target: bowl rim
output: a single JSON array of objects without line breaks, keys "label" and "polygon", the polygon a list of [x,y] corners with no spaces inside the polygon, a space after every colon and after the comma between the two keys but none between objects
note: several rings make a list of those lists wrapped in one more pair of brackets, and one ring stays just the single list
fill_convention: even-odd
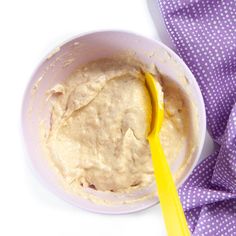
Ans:
[{"label": "bowl rim", "polygon": [[105,30],[96,30],[84,32],[70,37],[64,40],[59,44],[54,46],[37,64],[34,70],[33,70],[24,90],[23,94],[23,98],[21,106],[21,134],[23,139],[24,147],[26,151],[25,157],[32,168],[34,176],[39,180],[39,182],[51,192],[59,198],[75,206],[80,208],[94,213],[115,215],[118,214],[127,214],[136,212],[144,210],[149,208],[155,205],[159,202],[158,198],[152,201],[147,204],[141,204],[137,207],[133,209],[129,209],[117,211],[111,210],[102,210],[92,209],[81,204],[80,207],[68,198],[65,198],[59,194],[54,190],[51,187],[45,180],[34,165],[34,163],[29,152],[27,140],[24,125],[25,127],[25,115],[27,108],[26,106],[27,102],[27,95],[32,87],[35,81],[34,80],[35,75],[38,70],[45,62],[48,58],[48,56],[52,54],[56,48],[60,48],[74,40],[81,38],[81,37],[98,34],[105,34],[116,33],[133,36],[133,37],[142,38],[148,42],[149,41],[156,44],[170,54],[173,59],[182,67],[186,76],[190,79],[193,84],[193,86],[197,93],[200,106],[198,106],[202,118],[201,131],[202,137],[199,138],[198,146],[198,150],[195,158],[191,166],[186,172],[185,176],[179,182],[176,189],[179,189],[191,174],[193,170],[196,166],[200,158],[204,143],[206,134],[206,112],[205,105],[201,91],[199,86],[195,77],[191,71],[180,56],[170,48],[162,42],[158,40],[150,38],[138,33],[132,31],[124,30],[119,30],[107,29]]}]

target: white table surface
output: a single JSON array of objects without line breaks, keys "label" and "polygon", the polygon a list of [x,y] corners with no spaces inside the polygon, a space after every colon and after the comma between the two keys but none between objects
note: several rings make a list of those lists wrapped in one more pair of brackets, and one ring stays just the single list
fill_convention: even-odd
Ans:
[{"label": "white table surface", "polygon": [[[9,0],[0,2],[0,27],[1,31],[0,42],[1,87],[0,96],[1,111],[0,115],[1,141],[0,186],[0,235],[51,236],[99,235],[108,236],[132,235],[139,236],[166,235],[159,205],[138,213],[116,216],[93,214],[74,207],[64,202],[46,190],[34,176],[22,143],[20,120],[20,113],[23,93],[31,74],[38,63],[53,47],[66,39],[83,32],[105,29],[121,29],[136,32],[151,38],[158,39],[171,46],[155,1],[151,0],[121,0],[117,1],[107,0],[94,1],[90,0],[44,0],[38,1],[28,0],[15,1]],[[208,136],[202,157],[208,155],[214,146]]]}]

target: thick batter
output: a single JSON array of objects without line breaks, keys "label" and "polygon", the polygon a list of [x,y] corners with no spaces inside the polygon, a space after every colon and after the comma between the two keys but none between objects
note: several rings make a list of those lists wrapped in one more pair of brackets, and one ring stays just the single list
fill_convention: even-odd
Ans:
[{"label": "thick batter", "polygon": [[[79,192],[80,188],[89,187],[100,191],[127,192],[151,184],[154,178],[149,146],[146,137],[149,131],[151,116],[151,107],[150,98],[143,78],[140,73],[140,68],[144,66],[139,63],[112,59],[103,59],[89,64],[77,70],[75,74],[65,80],[63,84],[58,84],[49,91],[49,99],[52,104],[50,127],[44,143],[51,160],[69,188]],[[189,111],[184,96],[178,87],[162,78],[165,109],[165,117],[160,134],[161,141],[169,163],[177,158],[184,141],[187,137],[189,125]]]}]

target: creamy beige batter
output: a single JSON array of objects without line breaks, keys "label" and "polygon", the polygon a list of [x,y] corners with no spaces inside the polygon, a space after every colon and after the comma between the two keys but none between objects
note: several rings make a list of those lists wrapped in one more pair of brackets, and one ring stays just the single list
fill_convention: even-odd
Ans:
[{"label": "creamy beige batter", "polygon": [[[144,78],[140,75],[140,68],[146,70],[145,66],[136,61],[109,59],[103,59],[89,64],[77,70],[75,74],[66,79],[62,84],[58,84],[48,92],[48,99],[52,104],[50,128],[44,141],[49,157],[69,189],[79,193],[85,186],[98,190],[116,192],[130,192],[135,189],[150,185],[154,180],[152,164],[148,143],[146,139],[150,127],[151,111],[151,105],[149,95],[145,86]],[[165,117],[160,134],[161,142],[168,160],[171,163],[177,158],[184,143],[189,137],[189,111],[183,92],[172,82],[162,77],[161,81],[164,93]]]}]

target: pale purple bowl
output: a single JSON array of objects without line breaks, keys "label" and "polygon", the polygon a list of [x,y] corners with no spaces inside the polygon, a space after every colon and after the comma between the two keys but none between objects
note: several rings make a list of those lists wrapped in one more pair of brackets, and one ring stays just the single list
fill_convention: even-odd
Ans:
[{"label": "pale purple bowl", "polygon": [[[159,68],[160,72],[166,75],[179,84],[189,95],[191,100],[194,101],[198,114],[196,118],[199,128],[197,142],[197,148],[189,160],[188,164],[176,183],[179,187],[189,175],[195,166],[200,156],[205,138],[206,126],[205,108],[201,93],[194,77],[183,61],[170,49],[160,42],[152,40],[136,34],[120,31],[103,31],[85,34],[74,38],[59,46],[45,59],[40,64],[34,73],[27,87],[24,98],[22,112],[22,118],[23,134],[30,158],[36,171],[47,188],[66,201],[71,203],[76,206],[94,212],[112,214],[121,214],[134,212],[142,210],[154,205],[158,202],[158,197],[154,196],[143,200],[127,204],[99,205],[75,195],[66,192],[61,186],[55,174],[49,166],[46,160],[40,143],[39,124],[42,119],[49,120],[49,108],[45,100],[45,92],[57,83],[62,81],[78,67],[90,61],[104,57],[108,57],[120,53],[135,52],[138,58],[145,63],[153,63]],[[107,199],[115,202],[120,199],[138,199],[144,195],[155,191],[155,184],[148,188],[140,190],[131,194],[120,194],[97,192],[93,190],[95,195],[103,199]],[[175,163],[171,168],[173,172],[180,165]],[[179,80],[188,80],[188,84],[183,86]]]}]

